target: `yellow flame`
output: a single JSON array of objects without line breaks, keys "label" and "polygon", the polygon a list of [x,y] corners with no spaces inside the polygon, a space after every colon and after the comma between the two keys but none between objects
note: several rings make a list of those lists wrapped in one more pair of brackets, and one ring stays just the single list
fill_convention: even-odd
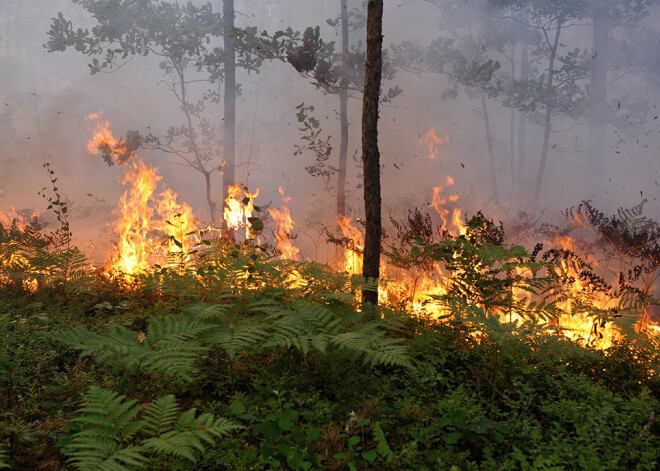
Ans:
[{"label": "yellow flame", "polygon": [[283,198],[284,203],[280,209],[269,209],[269,213],[276,225],[273,235],[274,235],[278,249],[281,251],[281,259],[297,260],[301,250],[291,244],[291,233],[294,223],[290,215],[290,211],[286,203],[290,201],[292,197],[285,197],[283,188],[280,186],[279,191]]},{"label": "yellow flame", "polygon": [[[224,218],[228,227],[237,231],[245,228],[245,238],[251,238],[253,235],[250,229],[249,219],[254,211],[254,200],[259,194],[259,189],[254,193],[250,193],[239,184],[228,186],[228,196],[225,201],[226,205],[224,212]],[[247,199],[247,203],[242,202]]]},{"label": "yellow flame", "polygon": [[428,150],[428,159],[435,159],[440,154],[441,148],[451,141],[447,133],[442,136],[438,136],[433,126],[429,130],[421,140],[422,145]]},{"label": "yellow flame", "polygon": [[101,111],[98,113],[90,113],[85,119],[89,121],[96,121],[96,127],[93,132],[93,136],[88,140],[87,147],[88,152],[92,154],[96,154],[100,151],[104,151],[109,154],[114,155],[126,155],[128,150],[125,144],[113,136],[110,124],[108,120],[103,118],[103,112]]}]

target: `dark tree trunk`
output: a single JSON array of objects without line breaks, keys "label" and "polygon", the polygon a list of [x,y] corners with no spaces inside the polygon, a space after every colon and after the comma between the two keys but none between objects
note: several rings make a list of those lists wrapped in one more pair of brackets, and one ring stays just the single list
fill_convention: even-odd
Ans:
[{"label": "dark tree trunk", "polygon": [[[228,197],[228,187],[235,184],[235,131],[236,109],[236,77],[235,54],[234,37],[233,33],[235,12],[234,11],[234,0],[223,0],[223,9],[224,27],[223,36],[225,52],[224,69],[224,135],[223,139],[224,155],[225,164],[223,170],[223,208],[226,208],[226,200]],[[233,238],[233,231],[228,231],[226,220],[223,224],[223,228],[228,237]]]},{"label": "dark tree trunk", "polygon": [[375,307],[378,303],[378,296],[377,283],[379,276],[379,271],[381,236],[381,199],[380,176],[380,156],[378,146],[379,101],[382,72],[382,45],[383,39],[382,30],[383,0],[368,0],[367,47],[362,123],[362,152],[364,183],[364,193],[366,224],[363,263],[363,276],[368,280],[376,280],[376,285],[366,286],[363,292],[363,305],[369,303]]},{"label": "dark tree trunk", "polygon": [[490,128],[490,119],[488,113],[485,95],[482,92],[481,101],[485,132],[485,136],[489,158],[491,186],[492,197],[497,201],[499,200],[496,171],[495,158],[494,154],[492,136]]},{"label": "dark tree trunk", "polygon": [[[518,126],[518,156],[517,175],[518,179],[522,179],[524,175],[526,155],[526,114],[523,112],[518,112],[518,117],[519,121]],[[521,57],[520,80],[524,82],[529,79],[530,68],[529,59],[529,39],[526,34],[522,41],[521,48]],[[522,22],[527,22],[526,17],[523,17],[524,21]]]},{"label": "dark tree trunk", "polygon": [[346,213],[345,206],[345,187],[347,170],[348,134],[348,118],[347,113],[348,91],[347,69],[349,33],[348,28],[348,17],[347,0],[341,0],[342,43],[342,73],[339,98],[340,102],[340,142],[337,187],[337,221],[342,221]]},{"label": "dark tree trunk", "polygon": [[606,19],[600,16],[596,16],[593,21],[593,47],[592,56],[594,61],[591,82],[591,114],[588,125],[590,145],[589,145],[587,169],[589,173],[602,171],[606,144],[607,98],[607,67],[608,43],[607,39],[608,23]]},{"label": "dark tree trunk", "polygon": [[[540,197],[549,147],[549,139],[551,131],[553,106],[551,103],[546,103],[546,109],[544,123],[544,135],[539,166],[533,197],[533,203],[537,204]],[[550,90],[553,86],[554,77],[555,73],[554,64],[556,57],[562,25],[561,18],[558,22],[557,30],[555,34],[554,43],[551,47],[551,52],[546,87]]]},{"label": "dark tree trunk", "polygon": [[[510,158],[510,164],[509,169],[510,177],[509,196],[513,198],[514,187],[515,183],[515,108],[510,108],[510,131],[509,136]],[[511,73],[511,77],[515,78],[515,43],[513,43],[511,47],[511,56],[510,61]]]}]

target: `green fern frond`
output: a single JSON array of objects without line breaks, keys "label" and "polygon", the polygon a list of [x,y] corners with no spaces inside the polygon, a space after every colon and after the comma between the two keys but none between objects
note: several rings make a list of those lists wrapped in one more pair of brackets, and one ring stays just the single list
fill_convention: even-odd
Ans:
[{"label": "green fern frond", "polygon": [[215,438],[219,438],[227,435],[241,427],[223,418],[216,419],[212,414],[203,414],[196,417],[196,409],[191,409],[181,414],[172,426],[172,430],[165,432],[157,437],[149,438],[143,442],[144,449],[161,455],[167,455],[176,458],[185,458],[196,463],[195,452],[204,453],[206,446],[215,446]]},{"label": "green fern frond", "polygon": [[79,411],[83,415],[73,420],[81,425],[83,429],[82,433],[94,435],[101,438],[114,438],[120,436],[127,439],[132,437],[135,432],[131,425],[141,408],[136,404],[137,400],[125,401],[125,396],[120,395],[113,391],[101,389],[97,386],[91,386]]},{"label": "green fern frond", "polygon": [[378,321],[371,323],[365,323],[350,331],[338,334],[332,338],[332,343],[341,350],[346,351],[355,360],[362,357],[363,363],[373,366],[378,365],[389,365],[407,367],[412,367],[408,349],[403,343],[403,339],[391,337],[386,337],[386,333]]},{"label": "green fern frond", "polygon": [[324,353],[330,341],[330,337],[340,332],[342,327],[341,319],[336,319],[334,313],[324,306],[300,302],[295,302],[290,310],[274,306],[266,311],[270,313],[267,318],[272,332],[264,346],[275,346],[289,348],[294,347],[307,355],[312,347]]},{"label": "green fern frond", "polygon": [[160,398],[149,405],[145,412],[144,423],[145,432],[149,437],[154,437],[171,431],[177,419],[179,412],[179,407],[173,395],[169,395],[164,397]]},{"label": "green fern frond", "polygon": [[141,466],[146,463],[146,459],[137,447],[123,446],[124,443],[130,441],[142,426],[135,420],[142,408],[133,401],[125,401],[125,396],[121,396],[113,391],[105,390],[97,386],[91,386],[85,398],[82,406],[78,411],[80,416],[72,421],[80,425],[81,431],[74,434],[71,443],[63,450],[65,454],[70,455],[69,462],[80,471],[96,470],[121,471],[128,470],[130,466]]},{"label": "green fern frond", "polygon": [[207,344],[220,346],[232,361],[239,351],[255,347],[263,341],[267,334],[262,319],[253,317],[232,324],[220,321],[219,320],[209,324],[208,329],[203,338]]},{"label": "green fern frond", "polygon": [[95,355],[99,361],[111,361],[118,358],[122,359],[128,369],[138,369],[143,367],[149,370],[164,371],[189,380],[195,362],[206,348],[196,339],[208,328],[202,324],[180,315],[172,315],[162,319],[156,318],[151,319],[145,336],[141,343],[138,333],[130,330],[123,326],[113,326],[107,335],[94,333],[80,327],[56,334],[57,339],[80,351],[82,356]]},{"label": "green fern frond", "polygon": [[231,308],[231,305],[219,304],[192,303],[184,308],[183,312],[193,319],[197,319],[203,321],[211,320],[217,318],[222,318],[228,313]]},{"label": "green fern frond", "polygon": [[69,462],[73,467],[80,471],[126,471],[142,468],[148,464],[148,459],[143,456],[139,447],[133,447],[119,448],[117,444],[114,450],[103,446],[103,443],[84,436],[78,436],[77,439],[85,442],[77,446],[69,446],[69,454],[73,455]]},{"label": "green fern frond", "polygon": [[0,444],[0,469],[5,469],[10,467],[6,460],[7,460],[7,454],[3,447]]},{"label": "green fern frond", "polygon": [[208,446],[214,446],[217,438],[221,438],[242,427],[222,418],[217,419],[211,414],[197,415],[196,408],[180,413],[175,397],[170,395],[156,400],[146,408],[112,391],[104,390],[97,386],[91,386],[74,421],[82,429],[72,435],[70,444],[62,450],[71,465],[79,471],[126,471],[144,468],[156,458],[169,458],[177,462],[180,469],[182,459],[195,463],[197,453],[204,453]]}]

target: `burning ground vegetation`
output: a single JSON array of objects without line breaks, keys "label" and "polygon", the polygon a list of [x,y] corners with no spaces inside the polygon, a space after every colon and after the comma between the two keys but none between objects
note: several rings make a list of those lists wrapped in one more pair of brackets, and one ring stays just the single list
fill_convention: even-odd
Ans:
[{"label": "burning ground vegetation", "polygon": [[[221,224],[210,225],[196,218],[191,207],[164,185],[157,169],[144,162],[128,142],[113,137],[108,123],[98,114],[88,116],[96,126],[87,150],[123,167],[123,192],[109,227],[114,247],[103,262],[92,261],[74,243],[68,207],[51,166],[44,165],[50,184],[40,192],[47,208],[43,214],[6,208],[0,213],[0,404],[0,466],[28,469],[389,469],[658,469],[660,434],[655,420],[658,411],[660,328],[653,318],[660,256],[660,225],[643,215],[644,203],[607,216],[587,201],[566,210],[563,227],[547,225],[525,213],[505,225],[479,212],[465,216],[450,176],[433,189],[430,203],[391,220],[383,243],[378,315],[361,305],[362,273],[363,229],[358,219],[338,217],[337,227],[323,231],[337,253],[331,264],[315,263],[299,249],[286,191],[280,187],[281,206],[259,206],[259,190],[237,185],[229,187]],[[422,141],[432,156],[448,137],[438,137],[432,129]]]}]

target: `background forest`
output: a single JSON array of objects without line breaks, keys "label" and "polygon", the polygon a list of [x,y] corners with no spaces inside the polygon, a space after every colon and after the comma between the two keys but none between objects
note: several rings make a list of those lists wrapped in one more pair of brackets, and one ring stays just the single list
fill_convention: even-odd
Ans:
[{"label": "background forest", "polygon": [[[370,217],[364,209],[374,191],[363,183],[376,173],[364,163],[363,112],[368,17],[367,2],[95,0],[5,0],[0,9],[0,460],[0,468],[104,470],[169,469],[657,469],[660,329],[657,322],[660,227],[657,211],[660,123],[658,119],[660,7],[654,0],[438,0],[384,3],[382,73],[378,120],[383,231],[380,250],[380,285],[361,276],[368,263]],[[377,309],[362,302],[377,298]]]}]

